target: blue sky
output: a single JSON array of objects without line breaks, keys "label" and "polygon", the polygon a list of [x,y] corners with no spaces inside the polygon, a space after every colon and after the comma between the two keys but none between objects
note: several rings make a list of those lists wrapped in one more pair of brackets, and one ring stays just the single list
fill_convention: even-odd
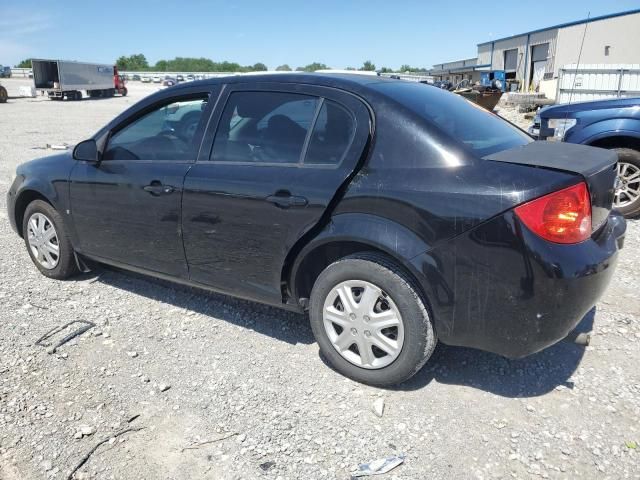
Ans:
[{"label": "blue sky", "polygon": [[25,57],[56,58],[112,63],[119,55],[144,53],[150,62],[181,56],[207,57],[216,61],[227,60],[247,64],[262,62],[273,68],[285,62],[293,67],[318,61],[335,68],[356,67],[369,58],[377,65],[397,68],[402,64],[428,67],[435,63],[476,56],[476,43],[560,23],[585,18],[589,11],[596,16],[640,7],[639,0],[538,0],[531,2],[468,1],[388,0],[261,1],[253,0],[220,1],[176,0],[172,2],[136,0],[118,2],[61,0],[49,5],[34,0],[0,0],[0,64],[13,65]]}]

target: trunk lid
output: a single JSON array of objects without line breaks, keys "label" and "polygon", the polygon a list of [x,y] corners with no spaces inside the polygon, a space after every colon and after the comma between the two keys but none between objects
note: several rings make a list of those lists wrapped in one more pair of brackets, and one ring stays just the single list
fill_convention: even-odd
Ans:
[{"label": "trunk lid", "polygon": [[498,152],[484,157],[485,160],[511,163],[572,173],[582,177],[588,185],[591,199],[593,231],[597,230],[606,220],[612,208],[616,177],[616,169],[617,155],[611,151],[593,147],[572,144],[537,141],[522,146]]}]

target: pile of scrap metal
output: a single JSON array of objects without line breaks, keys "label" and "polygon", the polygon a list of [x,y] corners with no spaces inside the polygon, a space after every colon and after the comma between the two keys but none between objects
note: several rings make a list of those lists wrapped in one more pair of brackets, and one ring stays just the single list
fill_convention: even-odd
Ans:
[{"label": "pile of scrap metal", "polygon": [[489,111],[492,111],[498,103],[502,95],[501,85],[496,82],[492,82],[491,86],[477,85],[472,85],[469,80],[464,80],[457,85],[452,91],[479,105]]}]

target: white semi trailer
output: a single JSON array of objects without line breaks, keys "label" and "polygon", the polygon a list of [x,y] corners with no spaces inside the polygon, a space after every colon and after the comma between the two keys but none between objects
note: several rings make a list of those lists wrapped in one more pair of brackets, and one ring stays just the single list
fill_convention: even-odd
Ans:
[{"label": "white semi trailer", "polygon": [[99,64],[59,60],[33,59],[32,64],[33,76],[36,89],[46,93],[53,100],[61,100],[65,97],[70,100],[78,100],[82,98],[82,91],[86,91],[87,95],[91,97],[112,97],[116,92],[124,96],[128,93],[124,83],[124,78],[118,75],[117,66],[106,64]]}]

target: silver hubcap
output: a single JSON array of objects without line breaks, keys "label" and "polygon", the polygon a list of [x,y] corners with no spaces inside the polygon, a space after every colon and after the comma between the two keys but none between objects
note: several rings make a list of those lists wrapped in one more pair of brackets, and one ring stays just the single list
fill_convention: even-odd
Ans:
[{"label": "silver hubcap", "polygon": [[34,257],[41,266],[47,269],[52,269],[56,267],[59,261],[59,243],[56,231],[51,220],[41,213],[35,213],[28,219],[27,238],[29,246]]},{"label": "silver hubcap", "polygon": [[614,197],[614,206],[619,208],[627,206],[633,203],[640,198],[640,168],[630,163],[622,162],[618,162],[617,167],[617,173],[618,177]]},{"label": "silver hubcap", "polygon": [[341,283],[334,287],[325,300],[323,312],[323,324],[329,339],[335,349],[348,361],[358,366],[369,369],[379,369],[391,364],[398,356],[402,349],[404,338],[403,322],[399,310],[391,298],[378,287],[371,283],[359,280],[350,280]]}]

